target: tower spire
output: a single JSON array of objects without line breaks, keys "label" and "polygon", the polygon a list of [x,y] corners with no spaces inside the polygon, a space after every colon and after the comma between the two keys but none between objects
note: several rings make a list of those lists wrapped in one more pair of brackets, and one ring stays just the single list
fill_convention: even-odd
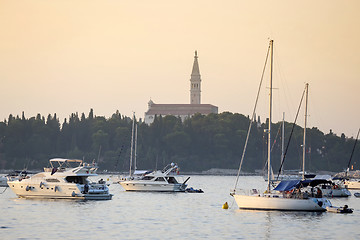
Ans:
[{"label": "tower spire", "polygon": [[198,58],[197,51],[195,50],[194,62],[193,65],[190,82],[191,82],[190,95],[190,103],[193,104],[201,104],[201,77],[199,69]]}]

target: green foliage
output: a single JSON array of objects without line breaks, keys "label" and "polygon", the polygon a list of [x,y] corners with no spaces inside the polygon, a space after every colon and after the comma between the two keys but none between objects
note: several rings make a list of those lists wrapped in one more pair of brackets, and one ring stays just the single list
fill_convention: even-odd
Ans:
[{"label": "green foliage", "polygon": [[[46,118],[38,113],[36,117],[27,118],[22,114],[21,118],[10,115],[7,121],[0,122],[0,169],[20,168],[40,169],[48,164],[48,159],[55,157],[76,158],[90,162],[94,160],[98,161],[101,168],[113,171],[128,171],[129,167],[130,146],[132,123],[132,119],[123,116],[117,111],[109,118],[94,115],[92,108],[88,114],[73,113],[61,125],[56,115],[49,114]],[[237,169],[241,158],[249,124],[249,117],[235,113],[225,112],[220,114],[210,114],[206,116],[200,114],[196,114],[182,122],[180,118],[172,116],[156,117],[154,123],[149,126],[142,122],[137,122],[138,127],[137,148],[137,168],[142,169],[160,169],[171,162],[177,162],[184,171],[199,171],[214,168],[228,168]],[[307,129],[306,167],[308,171],[326,170],[333,171],[340,171],[347,167],[352,148],[355,140],[347,137],[343,134],[339,137],[332,133],[325,134],[316,128]],[[267,156],[267,136],[263,130],[267,128],[265,123],[255,122],[252,127],[243,167],[244,171],[253,171],[264,167]],[[284,166],[285,169],[301,169],[303,128],[296,126],[288,150]],[[273,151],[273,168],[276,172],[280,165],[281,145],[280,134],[276,134],[282,123],[277,123],[272,126]],[[289,140],[292,123],[285,123],[285,144]],[[352,163],[356,165],[360,146],[357,146]]]}]

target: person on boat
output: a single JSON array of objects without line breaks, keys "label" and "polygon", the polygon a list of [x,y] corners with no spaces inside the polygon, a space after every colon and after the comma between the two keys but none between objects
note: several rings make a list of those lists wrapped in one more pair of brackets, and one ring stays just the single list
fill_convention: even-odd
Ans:
[{"label": "person on boat", "polygon": [[104,184],[105,182],[102,178],[97,182],[100,184]]},{"label": "person on boat", "polygon": [[305,191],[303,194],[303,199],[308,199],[310,194],[309,195],[308,191]]},{"label": "person on boat", "polygon": [[320,188],[317,188],[317,191],[316,198],[322,198],[322,192]]},{"label": "person on boat", "polygon": [[84,187],[84,193],[88,193],[89,189],[89,185],[87,184],[85,184]]}]

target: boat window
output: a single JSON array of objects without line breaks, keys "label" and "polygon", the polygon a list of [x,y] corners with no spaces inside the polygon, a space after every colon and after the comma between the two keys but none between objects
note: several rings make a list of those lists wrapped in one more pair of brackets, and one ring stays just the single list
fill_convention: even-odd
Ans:
[{"label": "boat window", "polygon": [[173,177],[168,177],[166,178],[168,182],[169,183],[175,184],[178,183],[176,179]]},{"label": "boat window", "polygon": [[67,182],[72,183],[81,184],[85,184],[86,182],[86,181],[83,177],[77,176],[68,176],[65,178]]},{"label": "boat window", "polygon": [[61,182],[57,179],[44,179],[48,182]]},{"label": "boat window", "polygon": [[166,180],[162,177],[158,177],[158,178],[154,180],[156,181],[164,181]]},{"label": "boat window", "polygon": [[148,176],[146,176],[141,179],[143,180],[151,180],[155,177]]}]

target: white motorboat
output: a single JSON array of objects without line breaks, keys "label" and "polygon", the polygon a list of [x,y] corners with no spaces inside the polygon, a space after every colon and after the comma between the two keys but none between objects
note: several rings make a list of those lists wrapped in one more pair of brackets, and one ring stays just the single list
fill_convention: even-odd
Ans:
[{"label": "white motorboat", "polygon": [[[250,122],[247,136],[236,181],[235,188],[231,194],[234,198],[237,204],[240,209],[259,210],[299,211],[314,211],[319,212],[326,211],[326,207],[331,207],[331,202],[320,194],[314,197],[310,196],[304,189],[302,184],[299,184],[299,180],[288,181],[280,182],[276,188],[272,190],[271,187],[271,142],[272,106],[272,80],[273,58],[273,40],[271,40],[269,45],[268,56],[270,51],[270,73],[269,96],[269,109],[268,128],[266,131],[268,135],[268,158],[267,165],[268,169],[267,173],[268,179],[267,184],[268,182],[267,190],[263,193],[255,189],[245,192],[242,190],[238,191],[236,188],[245,154],[245,152],[252,124],[255,117],[256,108],[258,97],[257,97],[253,113]],[[302,99],[306,92],[305,119],[303,146],[303,174],[302,179],[304,179],[305,169],[305,142],[306,130],[307,108],[308,88],[308,84],[306,84]],[[289,190],[294,192],[297,194],[288,194]]]},{"label": "white motorboat", "polygon": [[15,193],[18,197],[29,198],[63,199],[103,200],[108,200],[112,198],[112,194],[110,194],[106,182],[101,179],[98,183],[89,181],[88,177],[97,176],[96,171],[98,167],[95,163],[91,164],[83,163],[83,160],[54,158],[50,160],[51,168],[44,168],[44,172],[37,173],[29,178],[8,181],[8,185]]},{"label": "white motorboat", "polygon": [[351,195],[350,191],[346,188],[345,188],[338,184],[333,183],[329,182],[331,183],[325,183],[320,185],[321,189],[323,193],[323,196],[331,198],[336,197],[347,197],[351,196]]},{"label": "white motorboat", "polygon": [[161,171],[160,170],[147,172],[139,176],[133,177],[129,177],[119,181],[119,182],[126,191],[139,191],[162,192],[184,192],[187,186],[186,182],[191,178],[189,176],[185,181],[181,183],[176,179],[180,175],[177,175],[178,171],[178,167],[176,163],[172,163],[168,165]]},{"label": "white motorboat", "polygon": [[348,179],[350,180],[345,180],[344,183],[345,188],[349,189],[358,190],[360,189],[360,180],[358,179]]},{"label": "white motorboat", "polygon": [[0,176],[0,187],[7,187],[8,186],[7,181],[8,181],[7,176]]},{"label": "white motorboat", "polygon": [[341,182],[334,181],[332,180],[330,175],[316,175],[316,176],[308,180],[312,180],[314,183],[318,182],[317,186],[321,189],[323,196],[328,198],[341,197],[347,197],[351,196],[351,195],[350,191],[346,188],[345,188]]}]

